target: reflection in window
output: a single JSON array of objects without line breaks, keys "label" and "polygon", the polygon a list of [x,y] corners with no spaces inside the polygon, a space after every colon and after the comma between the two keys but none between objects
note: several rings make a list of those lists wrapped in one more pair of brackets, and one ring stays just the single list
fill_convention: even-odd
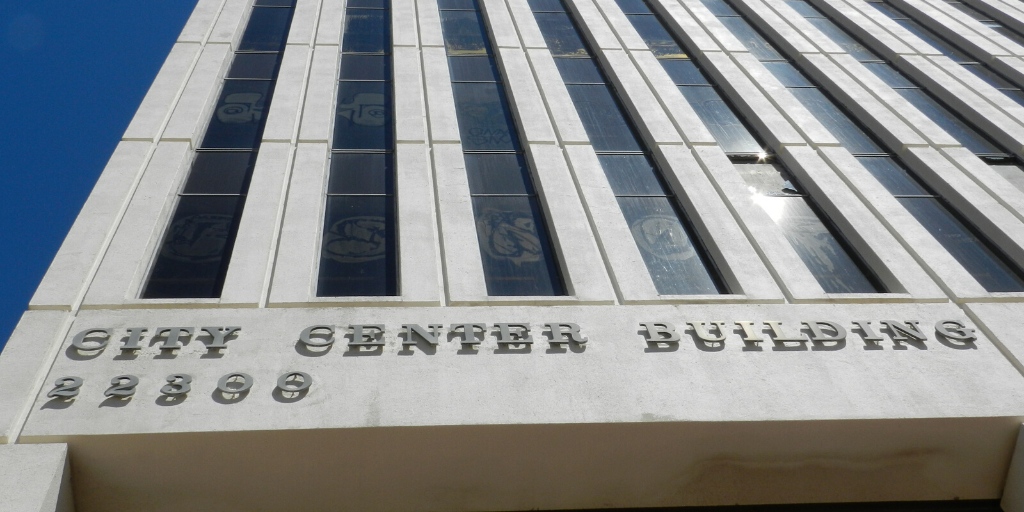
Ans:
[{"label": "reflection in window", "polygon": [[[1024,272],[973,226],[945,200],[931,189],[893,156],[881,154],[882,148],[832,100],[812,85],[808,87],[790,83],[780,78],[801,101],[826,127],[889,192],[894,195],[933,237],[989,292],[1012,291],[1024,291]],[[934,102],[893,67],[871,54],[860,58],[872,60],[864,63],[868,69],[907,98],[925,110],[932,110],[933,119],[944,118],[939,124],[960,130],[961,142],[977,151],[988,151],[991,147],[986,139],[962,124],[958,124],[957,118]],[[831,23],[815,7],[803,0],[787,0],[788,4],[810,20],[819,20]],[[890,6],[880,3],[871,3],[883,12],[900,21],[909,21]],[[848,33],[843,37],[852,38]]]},{"label": "reflection in window", "polygon": [[529,166],[525,160],[500,74],[495,65],[486,30],[475,0],[443,0],[438,4],[441,10],[442,30],[448,57],[453,91],[487,292],[490,296],[552,296],[565,294],[541,207],[533,185]]},{"label": "reflection in window", "polygon": [[[864,264],[844,241],[825,216],[814,206],[809,197],[797,190],[794,180],[780,164],[768,163],[774,158],[759,142],[696,64],[687,58],[686,48],[672,38],[659,17],[641,0],[618,0],[619,6],[630,13],[628,17],[724,152],[728,155],[748,182],[752,198],[778,226],[825,291],[829,293],[856,293],[884,291]],[[763,55],[773,58],[778,54],[757,34],[750,30],[747,39],[760,47]],[[736,13],[720,2],[712,1],[709,7],[727,17],[735,17]],[[802,85],[801,78],[795,70],[779,69],[784,73],[789,72],[788,81]],[[664,34],[671,42],[673,50],[665,50],[668,44],[663,37],[652,37],[645,34]],[[735,18],[733,25],[744,22],[739,18]],[[654,50],[658,44],[662,49]]]},{"label": "reflection in window", "polygon": [[389,296],[398,294],[396,219],[394,199],[394,157],[390,25],[390,16],[387,0],[357,0],[348,3],[340,67],[334,132],[317,288],[317,297]]},{"label": "reflection in window", "polygon": [[259,150],[260,142],[293,12],[292,0],[258,0],[252,10],[204,136],[197,152],[142,294],[142,298],[215,298],[220,296],[252,172]]},{"label": "reflection in window", "polygon": [[[646,266],[659,294],[666,295],[718,294],[725,291],[699,238],[663,182],[660,171],[649,157],[649,152],[626,116],[613,89],[606,82],[599,63],[591,57],[568,13],[560,3],[546,2],[543,10],[556,12],[540,12],[534,4],[534,14],[572,100],[614,193]],[[663,28],[631,14],[631,20],[642,25],[641,35],[655,47],[658,54],[678,58],[686,57]],[[643,2],[631,1],[626,6],[635,9],[644,8]]]}]

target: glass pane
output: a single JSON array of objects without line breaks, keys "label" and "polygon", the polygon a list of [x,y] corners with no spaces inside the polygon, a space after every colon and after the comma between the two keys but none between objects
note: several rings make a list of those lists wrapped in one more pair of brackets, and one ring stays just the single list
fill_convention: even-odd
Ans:
[{"label": "glass pane", "polygon": [[689,86],[683,86],[679,89],[719,144],[726,153],[741,154],[757,154],[761,152],[762,148],[719,95],[713,87]]},{"label": "glass pane", "polygon": [[921,185],[904,169],[889,157],[857,157],[858,161],[893,195],[934,195]]},{"label": "glass pane", "polygon": [[900,73],[887,63],[864,63],[867,68],[887,85],[894,88],[915,88],[916,86]]},{"label": "glass pane", "polygon": [[516,136],[512,119],[500,84],[492,83],[453,83],[452,85],[463,150],[505,150],[514,151],[518,149],[518,140]]},{"label": "glass pane", "polygon": [[856,59],[860,61],[875,60],[879,60],[879,57],[843,31],[829,20],[822,18],[807,18],[808,21],[822,32],[840,47]]},{"label": "glass pane", "polygon": [[348,0],[347,7],[352,8],[370,8],[385,9],[389,7],[388,0]]},{"label": "glass pane", "polygon": [[536,13],[535,17],[547,44],[553,56],[587,56],[588,53],[575,28],[566,13]]},{"label": "glass pane", "polygon": [[473,203],[482,260],[488,295],[497,296],[543,296],[562,295],[563,292],[553,260],[545,228],[535,200],[531,197],[473,197]]},{"label": "glass pane", "polygon": [[254,5],[259,6],[271,6],[290,7],[294,7],[295,0],[256,0]]},{"label": "glass pane", "polygon": [[675,83],[677,85],[699,85],[710,84],[693,62],[689,60],[659,60],[663,67]]},{"label": "glass pane", "polygon": [[715,16],[738,16],[738,14],[722,0],[702,0],[702,2]]},{"label": "glass pane", "polygon": [[283,50],[293,9],[267,8],[253,8],[245,32],[239,45],[238,51],[279,51]]},{"label": "glass pane", "polygon": [[791,64],[787,62],[766,62],[762,64],[786,87],[815,87],[807,78]]},{"label": "glass pane", "polygon": [[532,195],[533,191],[525,162],[521,154],[478,154],[468,153],[464,155],[471,194],[524,195]]},{"label": "glass pane", "polygon": [[391,102],[390,82],[340,82],[339,87],[334,136],[334,149],[390,149],[392,141]]},{"label": "glass pane", "polygon": [[[898,19],[897,23],[944,55],[950,58],[956,62],[968,62],[974,61],[962,53],[951,48],[928,33],[914,22],[904,19]],[[871,3],[871,5],[877,6],[877,3]]]},{"label": "glass pane", "polygon": [[1023,106],[1024,106],[1024,93],[1020,90],[1003,90],[1002,92],[1015,102]]},{"label": "glass pane", "polygon": [[654,55],[658,57],[679,58],[686,58],[687,56],[670,35],[655,16],[651,14],[645,15],[629,15],[627,16],[638,33],[652,51]]},{"label": "glass pane", "polygon": [[394,208],[392,198],[383,196],[332,196],[327,198],[327,206],[317,292],[317,296],[384,296],[397,294]]},{"label": "glass pane", "polygon": [[554,60],[559,70],[564,83],[569,84],[601,84],[605,83],[601,74],[593,60],[589,58],[555,58]]},{"label": "glass pane", "polygon": [[249,152],[198,152],[195,159],[186,184],[182,193],[189,194],[243,194],[250,171],[255,161],[255,153]]},{"label": "glass pane", "polygon": [[634,136],[607,86],[603,85],[567,85],[568,91],[589,137],[591,143],[596,151],[641,151],[641,148]]},{"label": "glass pane", "polygon": [[385,53],[390,49],[389,20],[388,12],[383,10],[346,9],[345,24],[342,50],[346,52],[365,53]]},{"label": "glass pane", "polygon": [[735,17],[723,17],[719,19],[748,50],[753,56],[759,60],[783,60],[783,57],[761,36],[744,19]]},{"label": "glass pane", "polygon": [[477,82],[496,82],[500,81],[497,69],[491,57],[487,56],[460,56],[456,57],[448,57],[451,80],[454,82],[462,81]]},{"label": "glass pane", "polygon": [[182,196],[163,241],[142,298],[210,298],[220,296],[222,268],[230,255],[235,219],[243,198],[236,196]]},{"label": "glass pane", "polygon": [[666,196],[666,191],[657,176],[657,172],[645,155],[597,155],[612,188],[613,193],[618,196],[633,195]]},{"label": "glass pane", "polygon": [[616,2],[622,11],[627,14],[652,14],[649,8],[643,0],[616,0]]},{"label": "glass pane", "polygon": [[795,185],[795,181],[785,171],[773,164],[733,164],[737,170],[747,184],[749,190],[752,194],[764,196],[792,196],[802,194],[801,190]]},{"label": "glass pane", "polygon": [[883,153],[884,151],[877,145],[858,127],[826,97],[818,89],[808,88],[795,88],[789,90],[829,131],[838,140],[840,144],[852,153]]},{"label": "glass pane", "polygon": [[383,153],[364,154],[354,153],[334,153],[331,158],[331,165],[328,189],[328,194],[391,194],[393,190],[393,184],[392,155]]},{"label": "glass pane", "polygon": [[234,78],[272,79],[276,77],[277,66],[280,59],[280,54],[255,54],[235,53],[232,65],[227,77]]},{"label": "glass pane", "polygon": [[973,64],[975,65],[964,65],[964,68],[968,70],[989,84],[996,88],[1016,88],[1014,85],[997,75],[995,73],[981,65]]},{"label": "glass pane", "polygon": [[681,222],[669,199],[664,197],[621,197],[617,200],[659,294],[668,295],[718,294],[719,290],[701,257],[699,249],[693,244],[690,232]]},{"label": "glass pane", "polygon": [[1024,291],[1024,282],[1017,271],[1009,266],[1006,261],[995,252],[986,241],[979,238],[970,227],[966,225],[941,203],[937,199],[927,198],[903,198],[899,200],[964,268],[989,292],[1015,292]]},{"label": "glass pane", "polygon": [[823,14],[818,11],[804,0],[787,0],[785,3],[791,7],[802,16],[807,17],[823,17]]},{"label": "glass pane", "polygon": [[803,198],[755,196],[754,200],[782,230],[787,239],[819,283],[827,293],[870,293],[880,291],[867,277],[840,241],[825,225]]},{"label": "glass pane", "polygon": [[386,55],[362,55],[346,54],[341,57],[339,80],[390,80],[391,76],[390,67],[390,57]]},{"label": "glass pane", "polygon": [[446,48],[449,55],[476,54],[484,55],[488,53],[488,45],[481,21],[479,13],[474,11],[441,11],[440,15]]},{"label": "glass pane", "polygon": [[904,14],[900,12],[891,6],[883,2],[867,2],[872,6],[876,8],[884,14],[889,17],[896,20],[908,18]]},{"label": "glass pane", "polygon": [[1001,149],[988,142],[982,136],[928,96],[920,89],[897,89],[898,93],[906,99],[970,151],[983,154],[1004,153]]},{"label": "glass pane", "polygon": [[203,140],[202,148],[229,148],[250,149],[256,146],[264,123],[266,108],[269,104],[273,82],[267,81],[227,80],[224,84],[218,103]]},{"label": "glass pane", "polygon": [[475,0],[438,0],[438,8],[442,10],[477,10],[477,6]]},{"label": "glass pane", "polygon": [[533,12],[564,12],[564,8],[560,0],[528,0],[528,4]]}]

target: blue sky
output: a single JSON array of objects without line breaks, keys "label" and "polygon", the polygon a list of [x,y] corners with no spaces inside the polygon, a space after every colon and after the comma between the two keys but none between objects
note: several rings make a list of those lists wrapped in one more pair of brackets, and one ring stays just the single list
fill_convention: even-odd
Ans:
[{"label": "blue sky", "polygon": [[0,347],[6,341],[123,132],[196,3],[196,0],[115,0],[75,2],[52,0],[38,0],[31,2],[0,2],[0,151],[0,190],[4,191],[0,207],[0,327]]}]

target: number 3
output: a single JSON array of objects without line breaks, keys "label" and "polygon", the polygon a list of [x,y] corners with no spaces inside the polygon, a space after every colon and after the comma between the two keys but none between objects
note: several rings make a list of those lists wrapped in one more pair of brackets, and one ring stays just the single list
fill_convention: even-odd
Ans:
[{"label": "number 3", "polygon": [[173,396],[180,395],[185,395],[191,391],[190,383],[192,382],[192,377],[187,374],[172,374],[167,377],[166,380],[169,384],[162,387],[160,391],[164,394]]}]

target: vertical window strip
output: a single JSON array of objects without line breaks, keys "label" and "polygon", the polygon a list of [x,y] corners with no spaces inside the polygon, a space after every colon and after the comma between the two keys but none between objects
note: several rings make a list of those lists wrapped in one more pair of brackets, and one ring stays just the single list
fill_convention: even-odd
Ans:
[{"label": "vertical window strip", "polygon": [[[860,62],[873,64],[869,68],[883,79],[898,84],[892,87],[903,97],[965,147],[981,158],[999,163],[1009,158],[1010,154],[994,142],[977,127],[957,114],[926,89],[919,86],[889,63],[870,50],[852,35],[828,18],[815,7],[803,0],[787,0],[787,4],[794,7],[803,16],[830,39]],[[904,17],[896,21],[958,62],[967,62],[966,56],[931,36],[924,28]],[[890,5],[877,2],[869,2],[882,12],[890,15],[893,11]]]},{"label": "vertical window strip", "polygon": [[945,0],[946,3],[957,9],[1018,44],[1024,46],[1024,36],[1018,31],[994,19],[971,6],[969,6],[958,0]]},{"label": "vertical window strip", "polygon": [[751,197],[779,227],[820,285],[828,293],[872,293],[886,291],[864,261],[855,252],[836,227],[797,183],[796,179],[765,149],[761,141],[736,113],[731,104],[724,99],[698,63],[688,58],[689,52],[683,43],[673,37],[659,15],[652,10],[646,0],[616,0],[619,6],[680,90],[747,182]]},{"label": "vertical window strip", "polygon": [[[885,151],[879,142],[862,129],[842,108],[799,70],[797,63],[780,58],[758,58],[836,138],[842,146],[851,152],[857,159],[988,292],[1024,292],[1024,272],[994,244],[943,198],[932,190],[909,169],[900,163],[895,155]],[[723,0],[701,0],[718,18],[733,20],[729,28],[749,48],[766,49],[776,55],[780,55],[743,17]],[[865,64],[883,79],[892,78],[906,81],[905,77],[883,63],[876,61]],[[809,13],[821,17],[819,11],[806,2],[789,0],[788,4],[806,17]],[[739,34],[733,27],[745,27]]]},{"label": "vertical window strip", "polygon": [[215,298],[220,296],[259,147],[294,9],[294,0],[256,0],[241,40],[235,53],[212,117],[197,152],[142,294],[143,298]]},{"label": "vertical window strip", "polygon": [[555,258],[546,223],[533,182],[532,173],[520,143],[517,128],[508,103],[501,71],[496,67],[487,29],[475,0],[440,0],[438,4],[463,150],[487,292],[490,296],[558,296],[566,293]]},{"label": "vertical window strip", "polygon": [[398,293],[398,254],[394,186],[395,179],[392,68],[389,0],[350,0],[345,13],[336,109],[317,289],[317,297],[363,296],[392,296]]},{"label": "vertical window strip", "polygon": [[932,30],[911,19],[903,12],[893,5],[879,1],[869,0],[868,3],[893,20],[916,35],[961,66],[1003,93],[1018,104],[1024,105],[1024,95],[1020,88],[1011,83],[1003,76],[984,63],[968,57],[964,50]]},{"label": "vertical window strip", "polygon": [[[571,14],[560,0],[529,0],[531,8],[579,115],[657,290],[660,295],[688,295],[728,293],[699,237],[665,182],[662,172],[626,114],[617,95],[605,78],[605,74],[580,35]],[[667,55],[679,56],[681,50],[667,46],[658,46]],[[754,142],[752,152],[759,153],[761,148]]]}]

